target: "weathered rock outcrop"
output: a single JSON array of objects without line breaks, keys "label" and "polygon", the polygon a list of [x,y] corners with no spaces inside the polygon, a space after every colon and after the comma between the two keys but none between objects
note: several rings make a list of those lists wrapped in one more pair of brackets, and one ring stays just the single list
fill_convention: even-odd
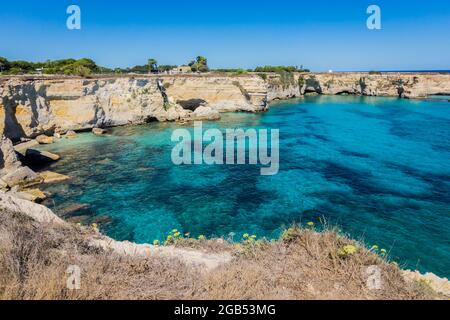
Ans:
[{"label": "weathered rock outcrop", "polygon": [[7,138],[3,135],[0,142],[0,189],[5,190],[13,188],[23,188],[35,185],[41,183],[43,179],[27,166],[22,166],[22,164],[19,160],[16,152],[10,139]]},{"label": "weathered rock outcrop", "polygon": [[424,73],[388,73],[380,74],[358,73],[311,73],[287,74],[277,74],[267,75],[268,93],[268,100],[284,99],[296,97],[310,93],[329,95],[349,94],[353,95],[376,96],[398,97],[407,98],[425,98],[430,95],[450,94],[450,74]]},{"label": "weathered rock outcrop", "polygon": [[[242,77],[182,76],[144,77],[138,78],[131,77],[86,79],[71,78],[37,79],[13,78],[0,80],[0,131],[13,140],[17,140],[23,137],[34,137],[44,134],[62,133],[72,130],[81,130],[129,124],[139,124],[154,120],[163,121],[190,120],[198,118],[194,111],[182,107],[176,102],[192,99],[204,100],[204,106],[211,109],[211,119],[217,119],[217,112],[230,111],[246,111],[253,112],[262,111],[267,108],[267,89],[264,81],[258,76],[251,75]],[[202,118],[206,115],[203,111]]]},{"label": "weathered rock outcrop", "polygon": [[241,111],[255,112],[267,110],[267,89],[266,84],[262,78],[254,75],[244,75],[242,76],[202,76],[180,77],[167,77],[163,78],[165,89],[170,101],[173,103],[196,99],[205,101],[208,106],[220,112]]},{"label": "weathered rock outcrop", "polygon": [[283,100],[302,96],[301,84],[299,84],[300,74],[288,73],[287,72],[280,74],[267,74],[265,77],[267,85],[267,97],[268,101],[279,100]]},{"label": "weathered rock outcrop", "polygon": [[[0,131],[13,140],[17,140],[23,137],[34,137],[45,134],[50,136],[72,130],[81,130],[155,121],[171,121],[201,119],[219,119],[218,112],[240,111],[255,112],[268,110],[268,102],[278,99],[288,99],[310,93],[323,94],[349,94],[375,96],[392,96],[408,98],[419,98],[434,94],[450,94],[450,74],[412,73],[390,73],[380,74],[358,73],[283,73],[277,74],[248,74],[236,76],[221,76],[212,74],[200,75],[106,77],[91,79],[46,77],[37,79],[17,78],[0,78]],[[195,114],[198,107],[203,107]]]},{"label": "weathered rock outcrop", "polygon": [[425,98],[430,95],[441,94],[450,94],[450,74],[424,73],[419,74],[409,73],[386,73],[380,74],[358,73],[323,73],[321,74],[310,74],[300,75],[299,82],[302,84],[301,89],[303,95],[306,92],[315,92],[321,94],[331,95],[342,94],[350,94],[370,96],[387,96],[409,98]]},{"label": "weathered rock outcrop", "polygon": [[2,176],[13,171],[17,170],[21,165],[20,161],[19,161],[11,140],[2,135],[0,143],[0,176]]},{"label": "weathered rock outcrop", "polygon": [[11,188],[16,187],[23,188],[33,186],[42,183],[43,179],[26,165],[15,170],[12,170],[0,178]]},{"label": "weathered rock outcrop", "polygon": [[127,78],[116,78],[118,79],[104,80],[67,79],[59,80],[21,80],[13,79],[3,82],[0,88],[0,121],[0,131],[4,130],[5,135],[13,140],[22,137],[34,137],[44,133],[62,132],[97,127],[122,125],[130,123],[142,123],[159,109],[163,108],[163,100],[154,80],[143,80]]}]

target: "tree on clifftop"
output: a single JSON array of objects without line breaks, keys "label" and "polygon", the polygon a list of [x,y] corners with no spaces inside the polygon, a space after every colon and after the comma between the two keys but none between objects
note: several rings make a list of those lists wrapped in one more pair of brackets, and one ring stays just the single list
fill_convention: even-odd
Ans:
[{"label": "tree on clifftop", "polygon": [[9,69],[10,68],[10,64],[9,62],[6,58],[2,57],[0,57],[0,72],[2,72]]},{"label": "tree on clifftop", "polygon": [[209,68],[207,64],[207,60],[206,58],[202,56],[198,56],[197,58],[189,63],[189,67],[190,66],[192,71],[195,72],[208,72],[209,70]]},{"label": "tree on clifftop", "polygon": [[149,58],[151,59],[148,59],[148,64],[150,72],[156,72],[158,71],[157,60],[153,58]]}]

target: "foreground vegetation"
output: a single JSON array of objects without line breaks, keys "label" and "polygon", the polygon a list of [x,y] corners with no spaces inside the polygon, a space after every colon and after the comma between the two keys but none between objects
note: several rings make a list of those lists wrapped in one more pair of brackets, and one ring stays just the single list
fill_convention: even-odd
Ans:
[{"label": "foreground vegetation", "polygon": [[[242,242],[234,244],[221,239],[207,240],[204,236],[197,239],[184,238],[175,229],[170,236],[168,245],[210,252],[226,252],[232,254],[233,260],[211,271],[185,264],[176,258],[156,256],[146,258],[120,255],[89,246],[86,235],[97,232],[95,227],[89,228],[72,225],[40,225],[25,216],[0,211],[0,299],[434,299],[439,297],[427,284],[418,282],[405,282],[398,267],[332,230],[319,233],[310,228],[301,229],[296,227],[287,230],[278,241],[258,240],[250,235],[245,235]],[[67,276],[66,271],[69,265],[79,265],[82,271],[81,286],[80,290],[67,290],[66,285]],[[382,285],[381,290],[370,290],[367,285],[367,266],[375,266],[381,269]]]}]

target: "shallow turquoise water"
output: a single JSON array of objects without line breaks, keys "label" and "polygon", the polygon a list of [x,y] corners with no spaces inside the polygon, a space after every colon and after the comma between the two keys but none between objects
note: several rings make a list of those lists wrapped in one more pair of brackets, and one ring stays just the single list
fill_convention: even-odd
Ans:
[{"label": "shallow turquoise water", "polygon": [[64,157],[49,169],[76,177],[68,183],[49,186],[45,189],[55,195],[44,203],[62,214],[65,207],[75,204],[89,205],[64,217],[73,219],[74,215],[88,223],[99,221],[102,230],[116,239],[125,239],[142,243],[164,238],[169,231],[176,228],[192,235],[227,236],[234,232],[236,238],[247,232],[270,238],[279,236],[280,229],[295,222],[318,221],[322,217],[356,239],[362,239],[369,245],[375,244],[390,251],[390,256],[404,266],[432,272],[442,276],[450,276],[450,103],[442,101],[417,101],[386,98],[319,96],[273,104],[269,112],[262,114],[224,114],[221,121],[204,123],[206,127],[230,128],[243,127],[280,128],[280,172],[274,176],[261,176],[259,166],[245,165],[193,165],[173,166],[170,156],[173,145],[169,135],[180,125],[157,123],[141,126],[110,129],[109,136],[97,137],[89,133],[81,134],[74,140],[65,140],[43,148],[58,153]]}]

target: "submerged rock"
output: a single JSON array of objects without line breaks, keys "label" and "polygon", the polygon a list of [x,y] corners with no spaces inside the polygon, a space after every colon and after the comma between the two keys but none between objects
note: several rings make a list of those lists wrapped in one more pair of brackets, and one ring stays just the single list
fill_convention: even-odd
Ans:
[{"label": "submerged rock", "polygon": [[84,210],[90,207],[89,206],[88,204],[78,203],[73,203],[65,207],[61,210],[59,212],[60,215],[64,217],[68,217],[72,216],[77,212],[81,210]]},{"label": "submerged rock", "polygon": [[104,215],[103,216],[99,216],[94,218],[92,221],[93,222],[97,224],[108,224],[112,222],[112,218],[110,216]]},{"label": "submerged rock", "polygon": [[43,135],[38,135],[35,140],[40,144],[50,144],[54,143],[54,138],[49,136]]},{"label": "submerged rock", "polygon": [[65,220],[71,223],[76,224],[80,224],[85,225],[89,224],[90,216],[86,215],[77,215],[79,216],[66,217],[66,219]]},{"label": "submerged rock", "polygon": [[111,159],[107,158],[104,159],[99,161],[98,160],[98,164],[105,165],[111,164],[113,161]]}]

